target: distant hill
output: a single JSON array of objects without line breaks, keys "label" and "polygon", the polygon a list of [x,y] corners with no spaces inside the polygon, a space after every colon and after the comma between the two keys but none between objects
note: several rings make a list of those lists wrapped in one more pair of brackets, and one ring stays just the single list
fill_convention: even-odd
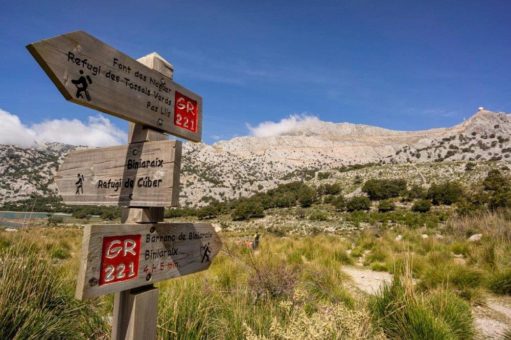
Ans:
[{"label": "distant hill", "polygon": [[[184,143],[181,183],[181,203],[194,205],[204,203],[213,198],[221,200],[247,195],[274,187],[279,183],[292,180],[311,179],[320,171],[358,164],[369,164],[439,163],[454,161],[497,161],[506,163],[511,160],[511,115],[504,113],[497,113],[481,109],[469,119],[453,127],[410,132],[396,131],[370,126],[346,123],[314,122],[272,137],[239,137],[209,145],[189,143]],[[23,148],[11,145],[0,145],[0,204],[4,201],[14,201],[26,198],[32,194],[45,195],[55,192],[53,177],[57,167],[66,153],[75,147],[53,143],[31,148]]]}]

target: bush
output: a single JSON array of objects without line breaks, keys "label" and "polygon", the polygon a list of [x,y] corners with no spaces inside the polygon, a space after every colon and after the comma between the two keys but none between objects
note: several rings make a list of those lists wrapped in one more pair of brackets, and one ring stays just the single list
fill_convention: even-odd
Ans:
[{"label": "bush", "polygon": [[244,220],[252,218],[264,217],[264,209],[261,203],[251,200],[247,200],[239,202],[231,214],[232,220]]},{"label": "bush", "polygon": [[370,300],[369,306],[376,323],[383,328],[386,335],[392,339],[472,339],[474,335],[473,322],[469,305],[453,294],[445,291],[439,291],[424,295],[418,295],[414,290],[411,283],[406,288],[400,279],[395,278],[391,286],[385,286],[381,293]]},{"label": "bush", "polygon": [[264,261],[264,263],[259,262],[255,262],[252,264],[254,272],[249,278],[248,283],[248,287],[255,295],[257,299],[264,298],[268,299],[277,298],[283,298],[291,296],[297,280],[295,272],[284,262]]},{"label": "bush", "polygon": [[450,205],[457,202],[461,200],[463,196],[463,188],[459,183],[455,182],[447,182],[440,184],[432,184],[428,191],[427,198],[431,199],[433,204],[438,205],[442,204],[445,205]]},{"label": "bush", "polygon": [[485,190],[490,191],[501,191],[508,188],[509,186],[509,179],[505,178],[498,169],[493,169],[488,172],[487,176],[483,181],[483,186]]},{"label": "bush", "polygon": [[406,193],[406,199],[412,201],[410,200],[419,199],[425,199],[427,195],[427,194],[426,190],[422,187],[418,185],[413,185],[410,190]]},{"label": "bush", "polygon": [[171,209],[166,209],[165,212],[164,217],[167,218],[176,218],[190,216],[196,216],[197,213],[195,209],[189,208],[173,208]]},{"label": "bush", "polygon": [[475,170],[476,164],[472,162],[468,162],[465,166],[465,171],[472,171],[474,168]]},{"label": "bush", "polygon": [[335,184],[324,184],[320,186],[319,186],[317,191],[322,195],[336,195],[340,193],[342,189],[338,183],[333,183]]},{"label": "bush", "polygon": [[321,210],[314,210],[309,217],[309,220],[316,221],[326,221],[328,218],[327,213]]},{"label": "bush", "polygon": [[296,203],[296,197],[293,193],[285,192],[287,193],[282,193],[275,196],[273,202],[274,202],[274,206],[278,208],[284,208],[294,206]]},{"label": "bush", "polygon": [[491,210],[497,210],[501,208],[511,208],[511,191],[508,191],[504,189],[502,190],[496,191],[489,197],[488,208]]},{"label": "bush", "polygon": [[406,181],[401,179],[372,179],[367,181],[366,181],[362,189],[363,192],[367,193],[367,194],[371,200],[379,200],[391,198],[399,196],[406,191]]},{"label": "bush", "polygon": [[336,211],[341,211],[345,210],[346,206],[346,202],[343,196],[341,194],[333,199],[331,203],[335,208]]},{"label": "bush", "polygon": [[50,226],[57,226],[62,223],[64,222],[64,218],[61,216],[49,215],[48,218],[47,225]]},{"label": "bush", "polygon": [[393,211],[395,208],[395,206],[392,200],[383,200],[382,202],[381,200],[378,206],[378,211],[381,212],[386,212]]},{"label": "bush", "polygon": [[496,274],[491,278],[489,282],[489,286],[490,290],[497,294],[506,295],[511,295],[511,270],[507,270]]},{"label": "bush", "polygon": [[319,180],[327,179],[331,177],[332,175],[331,173],[327,172],[318,172],[317,175]]},{"label": "bush", "polygon": [[432,205],[430,201],[425,199],[420,199],[415,202],[412,207],[412,211],[423,213],[428,212],[431,208]]},{"label": "bush", "polygon": [[370,199],[364,196],[354,196],[356,197],[352,197],[347,203],[346,206],[347,210],[351,212],[354,211],[361,211],[365,210],[366,211],[370,209],[371,205]]},{"label": "bush", "polygon": [[219,211],[218,210],[215,206],[210,205],[199,209],[196,214],[199,220],[209,219],[214,218],[218,215]]},{"label": "bush", "polygon": [[101,219],[106,220],[115,220],[115,219],[120,217],[120,211],[119,209],[111,208],[105,208],[100,215]]},{"label": "bush", "polygon": [[25,245],[19,249],[11,248],[8,252],[1,255],[0,278],[0,339],[64,339],[101,338],[106,336],[107,326],[90,304],[76,301],[70,293],[72,289],[66,286],[63,276],[57,269],[41,257],[33,247]]},{"label": "bush", "polygon": [[298,201],[301,207],[305,208],[311,206],[315,200],[315,194],[314,190],[310,188],[307,185],[299,190],[297,195]]}]

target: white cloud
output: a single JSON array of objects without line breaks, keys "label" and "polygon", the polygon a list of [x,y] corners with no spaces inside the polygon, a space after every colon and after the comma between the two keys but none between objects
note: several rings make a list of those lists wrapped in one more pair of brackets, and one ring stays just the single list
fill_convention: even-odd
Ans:
[{"label": "white cloud", "polygon": [[266,121],[261,123],[254,127],[248,124],[247,125],[251,135],[258,137],[269,137],[293,134],[293,133],[306,130],[313,130],[317,126],[321,124],[321,122],[319,118],[315,116],[294,114],[282,119],[278,122]]},{"label": "white cloud", "polygon": [[14,144],[26,147],[35,144],[35,132],[23,125],[18,117],[0,109],[0,144]]},{"label": "white cloud", "polygon": [[127,140],[127,134],[123,131],[112,124],[110,120],[102,116],[92,116],[88,117],[88,122],[84,123],[76,119],[61,119],[49,120],[29,126],[25,125],[20,121],[19,117],[15,115],[0,109],[0,144],[13,144],[23,146],[30,146],[38,143],[51,142],[56,142],[73,145],[83,145],[97,147],[124,144]]}]

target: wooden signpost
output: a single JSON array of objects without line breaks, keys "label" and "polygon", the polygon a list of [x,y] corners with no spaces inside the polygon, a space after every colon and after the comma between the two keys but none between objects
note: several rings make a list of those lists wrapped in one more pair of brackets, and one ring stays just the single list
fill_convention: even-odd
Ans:
[{"label": "wooden signpost", "polygon": [[137,287],[167,279],[177,277],[207,269],[211,263],[211,259],[220,251],[221,242],[212,225],[204,223],[195,224],[189,223],[158,223],[154,224],[95,225],[86,227],[83,244],[88,256],[82,259],[84,264],[80,270],[76,295],[78,299],[88,298]]},{"label": "wooden signpost", "polygon": [[179,190],[181,142],[174,142],[166,140],[131,144],[122,146],[74,151],[68,156],[60,167],[55,179],[57,186],[65,204],[74,205],[114,205],[144,207],[156,207],[177,206]]},{"label": "wooden signpost", "polygon": [[181,143],[168,141],[165,132],[196,142],[201,140],[202,128],[202,98],[172,80],[172,66],[155,53],[135,60],[84,32],[74,32],[31,44],[27,48],[64,96],[70,101],[132,121],[128,145],[88,150],[73,151],[65,159],[56,176],[56,182],[65,204],[86,205],[117,205],[123,207],[120,225],[94,225],[85,227],[80,268],[76,292],[76,297],[81,300],[115,292],[112,331],[112,339],[156,339],[158,291],[152,283],[206,270],[221,248],[221,242],[211,224],[177,223],[162,223],[164,207],[178,205],[181,154]]},{"label": "wooden signpost", "polygon": [[86,33],[78,31],[34,43],[27,46],[30,52],[67,100],[149,127],[197,142],[201,140],[202,126],[202,98],[193,92],[174,82],[170,77],[148,67]]}]

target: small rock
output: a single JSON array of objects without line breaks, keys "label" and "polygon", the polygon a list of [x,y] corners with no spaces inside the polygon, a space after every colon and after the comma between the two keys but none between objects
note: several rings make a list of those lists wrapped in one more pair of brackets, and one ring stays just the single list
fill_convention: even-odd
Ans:
[{"label": "small rock", "polygon": [[395,240],[397,241],[401,241],[403,237],[402,235],[397,235],[399,236],[396,236]]},{"label": "small rock", "polygon": [[8,232],[18,232],[18,229],[10,228],[6,228],[5,231]]},{"label": "small rock", "polygon": [[426,234],[423,234],[421,235],[422,239],[427,239],[430,237]]},{"label": "small rock", "polygon": [[470,242],[479,242],[481,239],[483,235],[479,233],[480,234],[475,234],[469,237],[468,240]]}]

